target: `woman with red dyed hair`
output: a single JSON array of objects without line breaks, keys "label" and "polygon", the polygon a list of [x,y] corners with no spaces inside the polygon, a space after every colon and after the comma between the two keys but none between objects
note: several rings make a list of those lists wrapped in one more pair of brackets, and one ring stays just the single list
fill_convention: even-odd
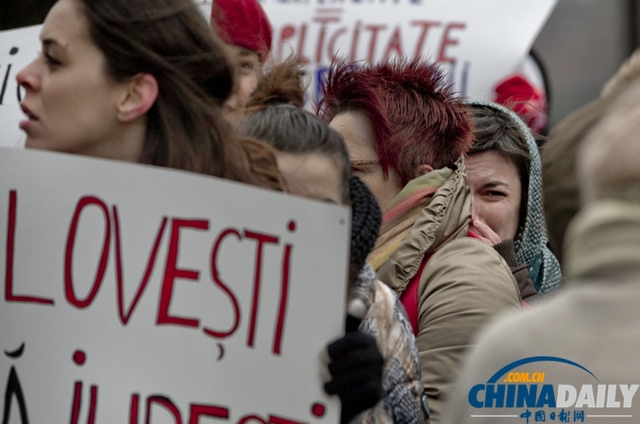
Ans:
[{"label": "woman with red dyed hair", "polygon": [[343,135],[349,151],[353,173],[369,186],[383,210],[383,223],[377,243],[369,258],[379,278],[399,294],[411,320],[420,354],[422,380],[429,399],[432,423],[440,421],[442,408],[474,334],[492,316],[506,310],[519,310],[521,301],[517,286],[508,266],[496,251],[469,233],[471,202],[463,158],[473,141],[471,115],[462,101],[452,96],[437,66],[418,60],[359,66],[339,62],[330,71],[324,88],[325,96],[319,106],[319,114]]}]

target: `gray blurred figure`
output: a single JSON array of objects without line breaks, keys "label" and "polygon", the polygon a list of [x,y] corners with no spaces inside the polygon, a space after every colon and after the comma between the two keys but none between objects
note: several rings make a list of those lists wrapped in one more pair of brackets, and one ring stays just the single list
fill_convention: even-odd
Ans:
[{"label": "gray blurred figure", "polygon": [[640,82],[636,82],[617,94],[599,121],[587,135],[579,151],[577,162],[577,180],[583,207],[569,226],[564,244],[567,284],[554,298],[525,314],[504,316],[481,335],[477,347],[470,356],[445,413],[443,423],[483,423],[576,422],[637,422],[640,412],[640,368],[636,365],[640,343],[640,207],[640,143],[637,136],[640,131]]}]

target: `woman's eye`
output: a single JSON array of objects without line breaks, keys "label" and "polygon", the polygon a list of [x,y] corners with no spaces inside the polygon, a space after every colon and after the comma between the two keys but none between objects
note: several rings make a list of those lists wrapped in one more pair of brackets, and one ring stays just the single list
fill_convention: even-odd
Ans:
[{"label": "woman's eye", "polygon": [[49,55],[46,55],[46,61],[48,64],[55,65],[60,65],[61,63],[56,59]]},{"label": "woman's eye", "polygon": [[246,70],[253,71],[255,67],[254,67],[253,63],[249,62],[241,62],[240,66],[241,68]]},{"label": "woman's eye", "polygon": [[46,52],[41,53],[44,55],[46,65],[55,66],[61,65],[61,62],[54,57],[50,54],[51,53]]},{"label": "woman's eye", "polygon": [[491,197],[503,197],[506,195],[502,192],[496,191],[489,191],[484,193],[486,194],[484,195]]}]

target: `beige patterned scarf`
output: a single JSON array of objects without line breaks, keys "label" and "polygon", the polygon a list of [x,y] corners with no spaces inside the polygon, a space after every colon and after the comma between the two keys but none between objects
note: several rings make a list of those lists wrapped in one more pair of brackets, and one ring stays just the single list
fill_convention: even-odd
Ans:
[{"label": "beige patterned scarf", "polygon": [[368,256],[368,260],[374,268],[376,272],[398,247],[410,232],[420,212],[431,202],[432,196],[451,174],[450,169],[449,172],[432,172],[411,180],[383,210],[383,220],[379,237],[373,250]]}]

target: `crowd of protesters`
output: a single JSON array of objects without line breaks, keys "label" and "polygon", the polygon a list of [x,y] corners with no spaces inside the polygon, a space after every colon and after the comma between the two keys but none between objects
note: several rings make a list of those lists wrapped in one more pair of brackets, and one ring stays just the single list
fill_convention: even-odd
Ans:
[{"label": "crowd of protesters", "polygon": [[[257,0],[215,0],[208,23],[191,0],[58,0],[47,16],[41,32],[42,53],[16,77],[26,93],[20,107],[29,119],[20,124],[27,136],[26,147],[167,167],[220,177],[309,198],[349,205],[352,213],[348,306],[344,337],[327,342],[329,378],[323,389],[342,400],[342,422],[461,423],[471,419],[465,390],[480,378],[477,374],[530,354],[565,356],[579,362],[593,356],[611,378],[628,377],[632,348],[640,345],[634,294],[640,289],[640,144],[633,141],[640,118],[639,56],[632,57],[597,99],[556,126],[545,142],[530,128],[541,129],[525,115],[527,99],[500,96],[504,104],[455,97],[438,65],[419,58],[371,64],[334,62],[323,84],[324,96],[313,113],[305,109],[304,72],[295,56],[281,63],[268,63],[272,29]],[[588,348],[594,337],[608,349],[603,353]],[[498,315],[509,313],[511,317],[488,326]]]}]

